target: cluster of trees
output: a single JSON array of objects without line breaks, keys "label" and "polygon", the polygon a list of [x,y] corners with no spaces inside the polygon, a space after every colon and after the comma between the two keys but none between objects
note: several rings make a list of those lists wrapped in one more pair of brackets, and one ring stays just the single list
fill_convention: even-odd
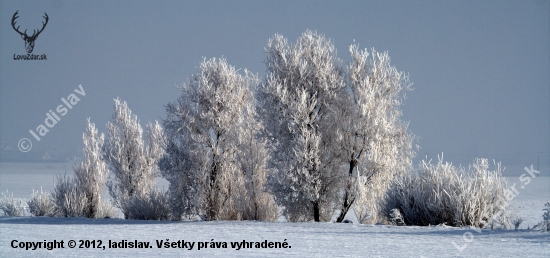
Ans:
[{"label": "cluster of trees", "polygon": [[[245,70],[242,74],[224,59],[203,60],[198,71],[182,86],[182,95],[173,103],[166,105],[167,116],[162,127],[157,123],[147,125],[145,141],[142,137],[142,129],[137,118],[123,101],[116,99],[114,115],[107,125],[109,137],[106,141],[90,121],[84,136],[84,158],[75,169],[75,179],[60,178],[52,195],[55,205],[63,216],[97,217],[102,203],[100,193],[104,185],[108,187],[113,205],[121,210],[125,218],[160,219],[182,219],[200,216],[206,220],[275,220],[282,214],[290,221],[328,221],[340,209],[337,221],[342,221],[353,206],[361,219],[376,219],[379,209],[377,201],[395,175],[406,171],[411,165],[413,136],[407,131],[407,124],[400,120],[400,107],[404,91],[411,89],[408,77],[391,66],[388,54],[358,49],[357,44],[350,47],[351,61],[346,67],[338,57],[332,41],[312,31],[307,31],[292,45],[281,35],[275,35],[267,45],[267,76],[263,79]],[[156,176],[163,176],[171,184],[167,192],[158,191],[154,186]],[[109,170],[113,178],[105,184]]]},{"label": "cluster of trees", "polygon": [[[270,39],[266,47],[267,76],[261,79],[246,70],[240,72],[224,59],[203,60],[198,70],[181,88],[183,94],[174,102],[166,105],[167,116],[162,126],[157,122],[147,124],[145,140],[138,119],[123,101],[116,99],[114,115],[107,125],[109,137],[106,141],[89,120],[84,137],[84,157],[76,169],[74,179],[60,178],[50,199],[40,194],[33,197],[36,214],[50,213],[39,207],[48,200],[54,203],[55,215],[100,217],[113,212],[109,205],[103,203],[100,193],[107,186],[114,206],[120,209],[126,219],[163,219],[182,220],[200,217],[204,220],[277,220],[281,214],[289,221],[342,221],[352,209],[361,223],[380,221],[397,216],[409,225],[419,218],[421,224],[448,219],[428,214],[422,218],[413,214],[425,212],[409,202],[415,198],[429,199],[431,193],[424,177],[440,178],[443,174],[453,179],[456,170],[422,165],[423,175],[411,176],[414,137],[408,130],[408,123],[402,121],[400,107],[407,91],[412,88],[407,75],[392,66],[387,52],[368,51],[355,44],[350,46],[351,61],[345,65],[338,57],[332,41],[313,31],[305,31],[293,45],[278,33]],[[480,181],[455,181],[466,191],[486,179],[484,167],[475,175]],[[155,189],[154,182],[159,175],[171,184],[166,192]],[[466,221],[482,219],[490,214],[466,214]],[[502,190],[501,180],[493,175],[491,189]],[[486,205],[479,199],[494,197],[477,195],[475,200],[466,200],[472,205]],[[443,188],[437,197],[446,201]],[[461,201],[457,200],[455,209],[461,209]],[[112,180],[105,182],[110,170]],[[412,183],[415,187],[407,186],[404,182]],[[455,191],[456,196],[467,196]],[[480,226],[474,222],[466,225]],[[454,222],[461,218],[451,217]],[[434,212],[450,213],[446,210]]]},{"label": "cluster of trees", "polygon": [[258,97],[260,116],[265,126],[262,135],[268,142],[271,152],[269,165],[273,172],[269,188],[288,219],[292,221],[329,221],[337,209],[341,211],[336,221],[341,222],[352,206],[361,221],[376,221],[379,213],[378,198],[383,195],[387,185],[394,176],[409,169],[413,155],[412,144],[414,138],[407,130],[408,125],[400,120],[401,112],[399,108],[404,97],[404,91],[409,90],[411,85],[406,75],[391,66],[388,54],[358,49],[357,45],[350,46],[351,61],[346,68],[337,56],[333,43],[323,36],[311,31],[306,31],[295,44],[289,44],[283,36],[275,35],[266,46],[268,57],[266,61],[268,74],[260,86]]},{"label": "cluster of trees", "polygon": [[[371,59],[367,50],[359,50],[357,44],[350,47],[352,59],[346,70],[337,56],[333,43],[323,36],[307,30],[295,44],[289,44],[283,36],[275,35],[267,45],[267,76],[261,80],[246,71],[241,76],[223,60],[205,60],[196,74],[183,87],[183,93],[176,103],[168,104],[165,125],[168,155],[161,159],[160,168],[170,185],[171,194],[178,197],[178,210],[184,213],[200,212],[207,219],[276,219],[277,206],[282,208],[283,215],[290,221],[329,221],[337,209],[341,211],[336,221],[341,221],[353,205],[363,218],[374,218],[378,212],[377,197],[382,195],[385,188],[394,175],[406,171],[410,166],[413,153],[411,146],[413,138],[407,131],[407,124],[400,120],[401,113],[399,109],[404,91],[410,89],[409,78],[391,66],[387,53],[379,53],[373,50]],[[249,211],[258,209],[269,216],[259,217]]]},{"label": "cluster of trees", "polygon": [[[157,123],[147,125],[145,140],[138,119],[123,101],[116,99],[114,116],[107,124],[109,136],[106,141],[89,120],[84,137],[84,157],[75,170],[75,179],[60,177],[52,194],[57,213],[66,216],[98,217],[103,206],[100,193],[105,184],[108,188],[112,202],[129,219],[187,219],[199,216],[205,220],[275,220],[282,214],[290,221],[328,221],[340,210],[337,221],[342,221],[353,206],[361,219],[376,219],[379,209],[377,202],[392,178],[410,168],[413,136],[407,131],[407,124],[401,121],[400,105],[405,91],[410,89],[409,78],[391,66],[388,53],[360,50],[356,44],[350,47],[351,61],[346,67],[338,57],[332,41],[312,31],[307,31],[292,45],[282,35],[275,35],[267,45],[267,76],[262,79],[246,70],[240,72],[223,59],[203,60],[198,71],[181,87],[182,94],[175,102],[166,105],[167,116],[162,127]],[[163,177],[171,184],[166,192],[155,189],[154,183],[157,176]],[[113,180],[105,182],[110,171]]]},{"label": "cluster of trees", "polygon": [[160,160],[159,165],[162,174],[170,183],[169,193],[173,202],[174,214],[177,218],[199,214],[204,220],[275,220],[279,213],[270,194],[265,191],[268,169],[266,165],[268,157],[265,141],[257,135],[263,124],[258,119],[255,108],[254,91],[259,79],[247,71],[241,74],[224,59],[203,60],[198,72],[192,76],[182,88],[182,94],[175,103],[166,105],[167,117],[164,122],[166,138],[166,155]]},{"label": "cluster of trees", "polygon": [[[83,159],[74,167],[75,177],[59,177],[52,193],[35,192],[27,203],[30,212],[37,216],[84,216],[90,218],[115,217],[120,209],[125,219],[172,220],[187,220],[199,217],[203,220],[276,220],[282,215],[289,221],[342,221],[352,209],[360,223],[388,222],[397,225],[431,225],[444,223],[452,226],[501,227],[519,226],[523,220],[512,216],[506,209],[510,193],[499,166],[490,171],[487,159],[476,159],[468,169],[457,168],[441,160],[435,165],[424,161],[414,170],[412,166],[414,136],[408,132],[408,124],[402,121],[400,106],[411,85],[406,75],[391,65],[388,54],[358,49],[358,45],[350,45],[351,61],[345,65],[337,56],[332,41],[312,31],[307,31],[292,45],[282,35],[276,35],[269,40],[266,49],[267,76],[261,79],[246,70],[241,73],[223,59],[203,60],[198,71],[181,87],[182,95],[174,102],[166,105],[167,116],[162,126],[157,122],[147,124],[145,135],[136,115],[132,114],[126,102],[115,98],[114,113],[107,125],[109,135],[107,141],[89,120],[84,136]],[[22,203],[5,196],[0,205],[4,213],[17,216],[23,214]],[[161,176],[171,184],[166,192],[155,188],[155,179]],[[546,230],[550,227],[548,203],[544,221],[536,226]],[[104,202],[101,193],[106,185],[111,198],[111,203]]]},{"label": "cluster of trees", "polygon": [[104,187],[109,171],[101,155],[101,150],[104,140],[103,134],[99,135],[95,125],[88,120],[87,128],[83,135],[83,158],[74,168],[75,177],[58,176],[53,192],[49,193],[39,192],[35,192],[27,204],[31,213],[36,216],[50,216],[71,217],[84,216],[90,218],[95,218],[116,216],[114,209],[107,203],[103,202],[101,196],[101,192]]}]

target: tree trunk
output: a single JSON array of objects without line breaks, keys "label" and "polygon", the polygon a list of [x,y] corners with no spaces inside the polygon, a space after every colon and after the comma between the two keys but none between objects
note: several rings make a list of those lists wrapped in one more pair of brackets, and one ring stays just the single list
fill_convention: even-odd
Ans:
[{"label": "tree trunk", "polygon": [[[345,193],[344,200],[342,204],[341,212],[336,220],[337,223],[341,223],[344,219],[351,206],[356,198],[349,200],[349,188],[347,188],[346,190],[345,188]],[[348,184],[349,186],[349,183]]]},{"label": "tree trunk", "polygon": [[345,190],[344,199],[342,205],[341,212],[337,219],[336,218],[336,222],[341,223],[344,219],[347,213],[353,204],[356,197],[352,197],[350,201],[350,193],[352,186],[352,175],[354,168],[357,164],[357,160],[352,160],[351,162],[350,160],[349,170],[346,187]]},{"label": "tree trunk", "polygon": [[318,201],[314,201],[316,202],[313,202],[314,218],[315,223],[316,222],[320,222],[320,212],[319,205]]},{"label": "tree trunk", "polygon": [[209,189],[207,189],[206,212],[207,220],[211,221],[217,219],[219,209],[218,204],[218,191],[217,187],[218,167],[216,161],[216,157],[214,154],[212,160],[213,160],[211,170],[210,172],[208,185]]}]

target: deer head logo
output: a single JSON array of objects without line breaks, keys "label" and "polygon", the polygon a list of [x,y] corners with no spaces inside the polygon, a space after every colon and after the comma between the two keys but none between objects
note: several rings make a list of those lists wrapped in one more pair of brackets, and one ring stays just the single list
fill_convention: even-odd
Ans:
[{"label": "deer head logo", "polygon": [[12,19],[11,23],[14,30],[19,33],[24,40],[27,53],[32,53],[33,49],[34,49],[35,41],[40,33],[43,31],[47,24],[49,19],[48,15],[45,12],[45,16],[42,17],[45,18],[45,22],[43,22],[43,27],[39,30],[33,30],[33,32],[32,36],[27,35],[27,29],[23,32],[19,31],[19,26],[15,27],[16,23],[15,19],[19,18],[18,13],[18,11],[16,11],[13,16]]}]

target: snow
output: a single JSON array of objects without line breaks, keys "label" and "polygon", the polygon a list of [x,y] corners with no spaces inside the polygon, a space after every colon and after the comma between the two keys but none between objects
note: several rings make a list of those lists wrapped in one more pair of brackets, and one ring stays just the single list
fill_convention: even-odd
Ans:
[{"label": "snow", "polygon": [[519,177],[507,177],[510,186],[515,183],[519,193],[511,202],[511,208],[517,212],[524,220],[520,228],[527,228],[527,225],[531,227],[541,221],[543,212],[544,204],[548,201],[550,201],[550,177],[544,176],[533,178],[529,184],[523,185],[524,187],[522,190]]},{"label": "snow", "polygon": [[[508,230],[483,231],[479,233],[473,230],[440,226],[422,227],[406,227],[328,223],[286,223],[217,221],[213,222],[175,222],[127,221],[120,219],[50,218],[41,217],[0,217],[0,255],[5,257],[50,256],[100,256],[123,257],[169,256],[220,257],[278,257],[282,256],[313,257],[395,257],[405,255],[413,257],[447,257],[451,256],[472,257],[543,257],[550,254],[550,233],[522,230],[518,231]],[[67,244],[69,240],[87,240],[102,240],[104,245],[109,241],[134,240],[151,242],[152,248],[144,249],[90,249],[68,248]],[[227,248],[205,248],[197,250],[197,242],[192,250],[181,248],[157,248],[156,240],[166,240],[173,241],[183,240],[193,242],[201,241],[206,242],[227,242]],[[65,240],[65,248],[48,251],[44,249],[28,250],[11,248],[11,241],[50,241],[55,240]],[[242,242],[243,240],[258,242],[266,240],[276,242],[287,242],[290,248],[284,249],[270,249],[254,248],[237,250],[231,247],[231,242]],[[453,240],[457,246],[467,245],[461,252],[452,244]]]},{"label": "snow", "polygon": [[[295,223],[240,221],[183,222],[136,221],[117,219],[56,218],[38,217],[0,217],[0,257],[43,257],[76,256],[95,257],[99,256],[120,257],[180,256],[201,257],[279,257],[284,256],[307,257],[390,257],[394,256],[427,257],[550,257],[550,233],[526,230],[527,225],[532,226],[542,220],[544,203],[550,199],[550,177],[537,177],[522,189],[517,187],[519,194],[512,200],[512,204],[525,221],[522,225],[523,230],[484,230],[479,233],[477,229],[454,228],[443,226],[417,227],[399,227],[395,226],[328,223]],[[52,190],[56,173],[73,175],[71,165],[41,164],[28,165],[0,163],[0,190],[13,192],[15,198],[30,198],[33,189]],[[197,245],[191,250],[177,248],[173,249],[157,248],[156,239],[174,241],[182,240],[194,242],[200,241],[207,242],[209,247],[211,241],[227,243],[228,248],[203,248],[197,251]],[[44,242],[42,241],[64,240],[65,249],[56,249],[49,251],[45,249],[32,250],[16,249],[11,247],[11,240]],[[258,249],[254,248],[237,250],[231,247],[231,242],[243,240],[257,242],[268,241],[288,243],[292,247],[285,249]],[[122,240],[149,241],[153,248],[143,249],[113,249],[106,246],[109,240],[118,242]],[[101,240],[106,249],[90,249],[68,248],[68,240]],[[519,177],[507,177],[510,183],[519,183]],[[165,180],[160,187],[167,187]],[[462,252],[456,247],[463,248]]]}]

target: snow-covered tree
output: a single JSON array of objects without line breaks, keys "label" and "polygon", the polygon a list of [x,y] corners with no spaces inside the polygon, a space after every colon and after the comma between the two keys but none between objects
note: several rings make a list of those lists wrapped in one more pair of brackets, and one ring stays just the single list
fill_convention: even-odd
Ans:
[{"label": "snow-covered tree", "polygon": [[339,191],[335,184],[339,165],[334,153],[335,133],[334,101],[337,95],[345,86],[341,63],[336,56],[336,51],[332,42],[316,32],[306,31],[293,46],[284,37],[277,34],[269,40],[266,50],[268,54],[266,62],[268,74],[263,83],[259,98],[262,109],[261,113],[266,127],[266,136],[269,141],[271,150],[271,166],[276,172],[272,179],[271,189],[278,204],[284,207],[285,214],[290,221],[307,220],[329,220],[332,213],[332,197]]},{"label": "snow-covered tree", "polygon": [[101,192],[103,189],[108,173],[107,165],[102,158],[102,154],[101,149],[104,142],[104,134],[98,135],[98,132],[93,123],[91,123],[89,117],[87,127],[87,128],[83,135],[83,141],[84,145],[83,150],[83,157],[79,164],[74,169],[77,188],[80,193],[86,202],[83,212],[83,216],[90,218],[96,218],[101,205]]},{"label": "snow-covered tree", "polygon": [[353,204],[359,218],[364,218],[369,214],[374,219],[377,214],[377,198],[382,195],[393,176],[410,169],[413,155],[412,146],[413,137],[407,130],[408,124],[400,120],[401,114],[400,106],[404,97],[403,91],[410,90],[411,84],[405,74],[390,64],[390,59],[387,52],[382,53],[376,52],[373,48],[370,59],[368,51],[359,49],[357,45],[350,45],[351,61],[347,67],[347,82],[349,90],[340,96],[338,122],[338,143],[335,147],[339,147],[348,169],[347,173],[343,177],[343,188],[344,192],[340,207],[341,212],[336,221],[341,222]]},{"label": "snow-covered tree", "polygon": [[212,59],[201,62],[200,71],[194,74],[182,88],[182,94],[175,103],[168,104],[166,108],[168,116],[164,123],[167,136],[167,153],[161,161],[161,168],[163,175],[170,183],[170,192],[176,202],[176,213],[189,215],[189,212],[200,212],[206,220],[235,219],[244,219],[242,204],[247,201],[242,199],[245,194],[245,183],[238,159],[241,142],[240,135],[246,115],[246,108],[250,103],[252,97],[250,88],[257,84],[257,78],[246,71],[244,75],[239,74],[237,70],[228,64],[225,59]]},{"label": "snow-covered tree", "polygon": [[103,149],[103,157],[114,177],[114,181],[107,182],[110,194],[115,206],[121,209],[125,218],[128,218],[126,203],[129,198],[134,196],[141,197],[147,195],[154,185],[156,176],[158,176],[158,161],[165,151],[163,131],[157,121],[155,124],[148,123],[146,131],[147,136],[147,145],[144,144],[142,137],[142,128],[136,115],[133,115],[126,102],[122,101],[117,98],[114,106],[115,112],[111,120],[106,124],[109,132],[109,140],[105,142]]},{"label": "snow-covered tree", "polygon": [[68,217],[73,217],[84,216],[90,218],[96,218],[115,215],[111,206],[101,201],[101,194],[108,174],[107,165],[103,159],[103,154],[102,149],[104,141],[103,134],[99,135],[95,125],[88,120],[87,128],[83,135],[83,158],[74,168],[75,177],[58,176],[53,190],[51,194],[41,193],[34,194],[29,202],[29,207],[32,207],[32,213],[36,216],[42,216],[46,215]]},{"label": "snow-covered tree", "polygon": [[241,208],[239,208],[243,214],[243,219],[250,220],[260,220],[275,221],[278,217],[278,208],[274,201],[273,196],[266,191],[268,173],[267,162],[269,155],[266,145],[265,139],[258,137],[258,133],[261,129],[262,125],[256,115],[254,105],[247,105],[245,112],[245,117],[239,135],[240,143],[237,155],[237,162],[241,174],[238,178],[243,180],[244,190],[241,197]]},{"label": "snow-covered tree", "polygon": [[166,138],[166,148],[164,156],[159,161],[159,166],[162,176],[170,183],[169,188],[170,203],[172,208],[173,220],[180,220],[184,215],[191,219],[198,214],[199,200],[198,202],[199,185],[195,173],[200,167],[200,162],[195,162],[204,158],[192,150],[191,139],[183,135],[183,131],[180,129],[182,125],[176,121],[174,121],[176,114],[172,116],[168,115],[168,119],[164,122]]}]

